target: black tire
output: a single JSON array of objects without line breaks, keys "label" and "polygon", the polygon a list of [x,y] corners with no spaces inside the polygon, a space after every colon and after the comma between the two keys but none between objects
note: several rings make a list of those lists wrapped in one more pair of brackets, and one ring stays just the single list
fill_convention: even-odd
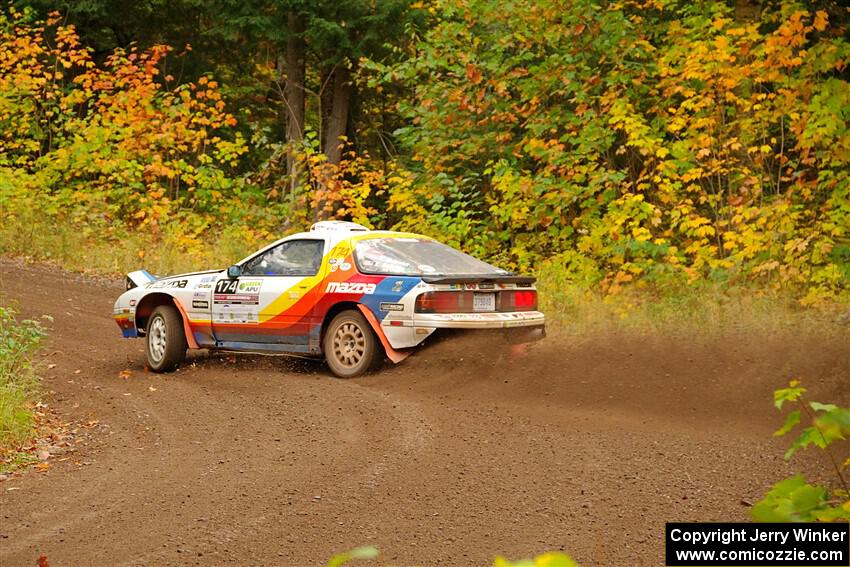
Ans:
[{"label": "black tire", "polygon": [[335,316],[325,331],[323,342],[323,351],[328,365],[335,376],[342,378],[353,378],[361,375],[372,369],[383,360],[384,354],[383,348],[371,327],[362,314],[353,310],[346,310]]},{"label": "black tire", "polygon": [[168,305],[157,306],[148,319],[146,331],[146,352],[148,365],[152,371],[159,373],[170,372],[176,369],[184,361],[188,345],[186,339],[181,315],[174,306]]}]

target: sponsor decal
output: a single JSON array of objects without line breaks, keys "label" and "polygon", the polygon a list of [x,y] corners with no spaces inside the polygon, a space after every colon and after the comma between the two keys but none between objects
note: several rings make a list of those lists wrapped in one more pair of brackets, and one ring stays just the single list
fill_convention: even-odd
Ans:
[{"label": "sponsor decal", "polygon": [[200,309],[205,309],[209,308],[209,302],[206,300],[193,300],[192,304],[193,308]]},{"label": "sponsor decal", "polygon": [[212,283],[202,283],[198,285],[197,284],[196,289],[212,289],[213,285]]},{"label": "sponsor decal", "polygon": [[401,292],[403,285],[403,280],[399,280],[395,281],[392,288],[392,292],[397,293]]},{"label": "sponsor decal", "polygon": [[214,311],[213,318],[213,323],[232,323],[236,324],[257,323],[259,319],[257,313],[253,311],[238,311],[232,310],[218,313]]},{"label": "sponsor decal", "polygon": [[493,283],[481,283],[477,285],[480,290],[490,290],[495,289],[495,284]]},{"label": "sponsor decal", "polygon": [[262,284],[262,280],[240,280],[238,287],[238,293],[242,294],[247,293],[259,293]]},{"label": "sponsor decal", "polygon": [[200,281],[201,283],[214,282],[217,276],[213,276],[206,276],[201,278]]},{"label": "sponsor decal", "polygon": [[241,280],[235,279],[231,280],[223,279],[216,282],[215,289],[215,294],[255,294],[259,293],[262,284],[262,280]]},{"label": "sponsor decal", "polygon": [[218,305],[228,304],[237,305],[259,305],[259,291],[263,280],[227,280],[223,279],[216,282],[213,298],[213,304]]},{"label": "sponsor decal", "polygon": [[331,258],[328,262],[331,267],[329,271],[334,272],[338,270],[343,271],[347,271],[351,269],[351,264],[346,262],[344,257],[339,257],[335,258]]},{"label": "sponsor decal", "polygon": [[473,283],[469,283],[471,284],[464,284],[464,289],[469,290],[474,290],[478,289],[478,285]]},{"label": "sponsor decal", "polygon": [[404,311],[404,305],[399,303],[394,303],[380,302],[380,310],[385,311]]},{"label": "sponsor decal", "polygon": [[156,281],[146,284],[145,288],[186,288],[188,281],[187,279],[182,279],[180,280],[162,280]]},{"label": "sponsor decal", "polygon": [[259,295],[255,294],[215,294],[213,297],[213,304],[248,305],[259,305]]},{"label": "sponsor decal", "polygon": [[329,282],[326,289],[326,293],[340,293],[363,294],[373,294],[377,285],[373,283],[347,282]]},{"label": "sponsor decal", "polygon": [[136,305],[137,301],[135,299],[131,299],[133,300],[130,300],[129,304],[131,307]]}]

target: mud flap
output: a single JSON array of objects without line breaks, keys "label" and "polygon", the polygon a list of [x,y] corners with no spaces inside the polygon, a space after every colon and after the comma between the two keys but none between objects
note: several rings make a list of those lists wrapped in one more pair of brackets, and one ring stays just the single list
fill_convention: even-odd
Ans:
[{"label": "mud flap", "polygon": [[370,324],[384,347],[387,356],[392,362],[396,364],[402,361],[411,354],[410,350],[403,351],[394,349],[389,343],[382,329],[380,324],[371,311],[364,304],[358,304],[359,309]]},{"label": "mud flap", "polygon": [[188,346],[193,349],[199,349],[200,347],[195,339],[189,323],[188,315],[187,314],[180,303],[177,299],[173,299],[173,302],[179,310],[183,322],[184,332]]}]

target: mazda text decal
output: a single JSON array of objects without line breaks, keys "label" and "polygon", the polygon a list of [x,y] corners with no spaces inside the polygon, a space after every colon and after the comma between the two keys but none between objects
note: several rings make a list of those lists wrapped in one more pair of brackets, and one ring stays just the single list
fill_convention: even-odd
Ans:
[{"label": "mazda text decal", "polygon": [[364,294],[373,294],[376,288],[376,284],[372,283],[344,282],[329,282],[326,289],[326,293],[341,293]]},{"label": "mazda text decal", "polygon": [[145,288],[185,288],[188,282],[185,278],[180,280],[175,280],[157,281],[146,284]]}]

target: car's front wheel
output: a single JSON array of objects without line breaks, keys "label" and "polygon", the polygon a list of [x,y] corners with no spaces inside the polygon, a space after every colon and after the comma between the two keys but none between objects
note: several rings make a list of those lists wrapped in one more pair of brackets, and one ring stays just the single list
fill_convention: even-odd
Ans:
[{"label": "car's front wheel", "polygon": [[175,307],[168,305],[163,305],[155,308],[148,320],[146,329],[147,349],[147,361],[151,370],[159,373],[173,371],[184,361],[188,347],[185,335],[181,316]]},{"label": "car's front wheel", "polygon": [[324,337],[323,349],[327,363],[331,370],[337,377],[346,378],[351,378],[362,375],[378,364],[383,359],[383,349],[369,324],[360,312],[352,310],[346,310],[335,316],[326,330]]}]

